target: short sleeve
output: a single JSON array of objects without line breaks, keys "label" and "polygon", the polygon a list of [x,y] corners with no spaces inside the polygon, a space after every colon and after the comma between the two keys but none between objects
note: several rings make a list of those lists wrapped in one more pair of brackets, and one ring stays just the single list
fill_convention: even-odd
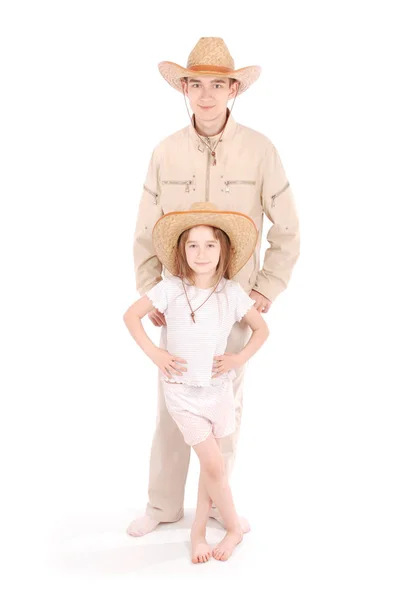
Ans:
[{"label": "short sleeve", "polygon": [[166,280],[163,279],[151,289],[147,291],[145,295],[147,296],[157,310],[164,314],[168,305],[167,284]]},{"label": "short sleeve", "polygon": [[255,303],[255,300],[251,299],[249,295],[247,294],[238,282],[234,289],[235,294],[235,298],[234,302],[235,310],[234,317],[237,322],[241,321],[241,320],[249,310]]}]

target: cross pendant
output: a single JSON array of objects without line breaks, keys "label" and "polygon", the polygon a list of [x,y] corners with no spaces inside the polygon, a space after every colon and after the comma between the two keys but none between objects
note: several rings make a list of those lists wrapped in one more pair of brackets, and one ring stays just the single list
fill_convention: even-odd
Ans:
[{"label": "cross pendant", "polygon": [[192,312],[191,315],[193,321],[195,324],[194,312]]},{"label": "cross pendant", "polygon": [[211,154],[213,158],[213,162],[212,165],[215,166],[216,166],[216,154],[213,150]]}]

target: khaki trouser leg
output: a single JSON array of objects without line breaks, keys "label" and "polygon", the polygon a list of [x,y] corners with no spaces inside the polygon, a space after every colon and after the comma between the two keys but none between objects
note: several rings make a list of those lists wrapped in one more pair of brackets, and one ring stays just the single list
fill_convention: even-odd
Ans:
[{"label": "khaki trouser leg", "polygon": [[[191,449],[184,441],[182,434],[168,412],[166,406],[162,384],[159,378],[158,389],[158,409],[157,422],[151,450],[148,493],[149,497],[146,513],[151,517],[161,522],[173,522],[182,518],[183,510],[185,487],[188,471]],[[160,348],[166,348],[166,327],[161,330]]]}]

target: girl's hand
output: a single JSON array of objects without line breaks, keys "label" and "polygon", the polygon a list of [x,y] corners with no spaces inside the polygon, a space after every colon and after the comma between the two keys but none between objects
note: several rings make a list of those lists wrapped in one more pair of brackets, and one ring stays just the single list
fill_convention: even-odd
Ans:
[{"label": "girl's hand", "polygon": [[187,361],[177,357],[170,354],[165,350],[157,347],[150,357],[153,362],[154,362],[163,373],[166,377],[171,378],[173,374],[180,376],[188,370],[180,364],[187,364]]},{"label": "girl's hand", "polygon": [[222,374],[227,372],[233,369],[239,368],[242,364],[241,360],[238,354],[232,353],[226,353],[219,356],[214,356],[213,370],[213,374],[212,378],[218,377]]}]

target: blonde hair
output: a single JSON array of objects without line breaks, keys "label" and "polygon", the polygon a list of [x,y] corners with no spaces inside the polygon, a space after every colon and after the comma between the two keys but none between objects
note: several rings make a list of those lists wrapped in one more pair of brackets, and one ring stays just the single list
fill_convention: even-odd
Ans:
[{"label": "blonde hair", "polygon": [[[210,225],[206,225],[213,231],[214,238],[220,242],[220,254],[219,261],[216,268],[213,285],[217,283],[222,278],[230,279],[230,268],[232,252],[231,242],[227,234],[219,228]],[[190,230],[194,228],[192,227],[182,232],[178,239],[176,252],[175,255],[175,263],[177,276],[188,281],[190,284],[195,285],[195,281],[194,277],[195,273],[188,264],[186,257],[185,246],[189,236]]]}]

